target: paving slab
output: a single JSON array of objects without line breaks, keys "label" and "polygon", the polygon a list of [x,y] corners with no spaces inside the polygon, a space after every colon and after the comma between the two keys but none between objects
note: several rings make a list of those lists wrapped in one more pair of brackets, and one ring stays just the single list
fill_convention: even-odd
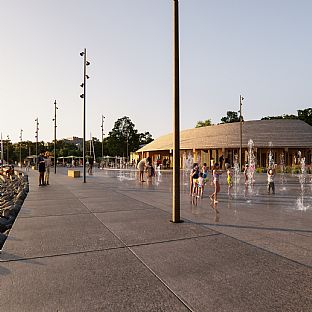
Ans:
[{"label": "paving slab", "polygon": [[179,224],[174,224],[170,222],[170,215],[165,212],[155,209],[149,209],[147,210],[126,211],[120,212],[96,213],[95,215],[117,236],[127,245],[152,243],[157,242],[195,237],[207,235],[213,235],[217,233],[209,229],[187,222]]},{"label": "paving slab", "polygon": [[69,199],[49,199],[42,201],[31,199],[26,198],[26,199],[18,216],[22,218],[25,217],[50,216],[64,215],[69,214],[76,214],[91,213],[82,202],[75,198]]},{"label": "paving slab", "polygon": [[108,200],[108,198],[95,197],[91,198],[83,198],[79,200],[84,204],[85,208],[86,207],[92,212],[99,212],[122,211],[131,210],[150,209],[154,209],[151,205],[143,203],[143,202],[132,199],[124,196],[119,196],[117,193],[114,200]]},{"label": "paving slab", "polygon": [[0,261],[37,257],[41,257],[68,253],[88,251],[109,248],[114,248],[124,246],[93,214],[82,214],[80,215],[71,215],[24,218],[18,218],[14,224],[9,236],[5,243],[0,256]]},{"label": "paving slab", "polygon": [[131,248],[139,258],[143,261],[180,297],[195,311],[208,311],[217,312],[221,311],[242,312],[261,312],[310,311],[312,306],[312,270],[309,268],[268,252],[230,238],[223,235],[218,235],[179,241],[169,242],[165,244],[142,245]]},{"label": "paving slab", "polygon": [[178,300],[166,286],[162,283],[129,251],[125,249],[118,249],[80,254],[10,262],[0,263],[0,297],[1,307],[7,312],[22,312],[79,311],[143,312],[152,311],[158,312],[165,311],[180,312],[189,311],[182,302]]}]

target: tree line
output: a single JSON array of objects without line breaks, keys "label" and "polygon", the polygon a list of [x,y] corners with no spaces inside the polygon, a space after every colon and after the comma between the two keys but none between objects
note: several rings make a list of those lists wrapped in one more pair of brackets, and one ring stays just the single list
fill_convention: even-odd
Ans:
[{"label": "tree line", "polygon": [[[126,156],[140,148],[140,147],[153,141],[152,135],[148,132],[139,133],[134,124],[129,117],[125,116],[116,121],[113,128],[103,140],[103,152],[104,156]],[[20,161],[20,153],[21,151],[22,160],[31,155],[36,155],[36,142],[26,141],[17,143],[13,143],[8,140],[3,140],[4,160],[8,158],[10,163]],[[79,143],[73,143],[72,141],[65,139],[56,140],[56,154],[58,157],[75,156],[82,156],[82,138]],[[38,153],[49,151],[53,154],[54,150],[54,141],[50,142],[39,141],[37,147]],[[100,158],[102,155],[102,141],[94,136],[92,142],[96,158]],[[86,143],[86,147],[87,155],[90,154],[90,139]],[[93,147],[92,149],[92,156],[93,154]]]},{"label": "tree line", "polygon": [[[297,115],[289,114],[285,114],[276,116],[272,116],[262,117],[261,120],[265,120],[284,119],[294,119],[301,120],[312,126],[312,108],[308,108],[301,110],[297,110]],[[221,118],[221,120],[220,124],[228,123],[239,122],[239,112],[233,111],[227,111],[227,115],[226,116]],[[202,121],[198,121],[194,128],[196,128],[208,126],[214,125],[213,124],[210,119],[209,119]],[[242,119],[243,121],[243,116]]]}]

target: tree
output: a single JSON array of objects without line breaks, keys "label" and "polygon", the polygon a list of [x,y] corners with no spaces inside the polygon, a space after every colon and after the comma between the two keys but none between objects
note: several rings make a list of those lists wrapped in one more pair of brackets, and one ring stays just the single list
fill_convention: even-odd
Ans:
[{"label": "tree", "polygon": [[298,114],[298,118],[301,120],[305,121],[307,123],[312,126],[312,108],[306,108],[308,109],[301,110],[297,110]]},{"label": "tree", "polygon": [[230,123],[237,122],[241,121],[239,119],[238,113],[234,111],[227,111],[227,115],[226,117],[222,117],[221,120],[222,123]]},{"label": "tree", "polygon": [[261,120],[269,120],[284,119],[298,119],[298,116],[285,114],[284,115],[274,116],[269,116],[261,118]]},{"label": "tree", "polygon": [[292,114],[286,114],[275,116],[269,116],[261,118],[261,120],[265,120],[284,119],[298,119],[303,121],[307,123],[312,126],[312,108],[308,108],[301,110],[297,110],[297,116]]},{"label": "tree", "polygon": [[212,124],[211,119],[209,119],[202,121],[198,121],[195,127],[196,128],[204,127],[209,126],[213,125]]},{"label": "tree", "polygon": [[110,155],[115,156],[115,155],[122,156],[127,156],[127,149],[129,153],[139,148],[139,137],[138,130],[135,129],[135,125],[132,122],[129,117],[123,116],[125,117],[120,118],[116,121],[112,130],[109,134],[107,141],[108,150]]},{"label": "tree", "polygon": [[148,132],[143,132],[145,133],[140,133],[139,136],[139,145],[142,146],[140,145],[145,145],[153,141],[152,135]]}]

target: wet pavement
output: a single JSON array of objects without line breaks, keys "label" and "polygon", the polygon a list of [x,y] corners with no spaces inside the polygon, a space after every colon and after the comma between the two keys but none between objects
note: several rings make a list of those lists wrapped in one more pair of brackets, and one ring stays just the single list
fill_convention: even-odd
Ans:
[{"label": "wet pavement", "polygon": [[286,175],[287,182],[282,185],[280,177],[276,176],[276,194],[267,194],[265,175],[256,174],[254,187],[245,189],[242,179],[229,199],[225,177],[221,175],[221,193],[217,204],[212,204],[208,196],[213,187],[208,182],[203,198],[194,203],[189,195],[188,174],[181,172],[181,216],[185,223],[171,224],[172,181],[170,171],[163,171],[150,181],[139,183],[136,170],[101,170],[97,168],[92,176],[87,176],[87,184],[80,178],[68,178],[66,168],[58,168],[58,175],[51,174],[51,186],[37,187],[37,172],[30,171],[30,192],[13,227],[0,255],[0,302],[5,311],[227,311],[312,311],[312,184],[308,175],[302,191],[298,176]]}]

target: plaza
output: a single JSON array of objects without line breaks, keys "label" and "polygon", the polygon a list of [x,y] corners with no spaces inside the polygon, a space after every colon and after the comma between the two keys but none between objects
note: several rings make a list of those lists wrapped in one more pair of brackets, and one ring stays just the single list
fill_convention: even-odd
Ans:
[{"label": "plaza", "polygon": [[51,185],[39,188],[37,184],[37,172],[30,171],[30,191],[2,250],[0,260],[0,302],[5,311],[213,311],[310,311],[312,304],[311,282],[312,250],[312,191],[311,176],[308,175],[302,193],[298,175],[286,175],[286,181],[276,177],[276,195],[267,195],[266,175],[256,173],[254,189],[245,189],[242,179],[231,200],[227,195],[225,177],[221,175],[221,192],[218,205],[211,205],[207,194],[213,189],[208,183],[204,198],[193,204],[189,195],[188,172],[181,172],[181,216],[184,222],[180,224],[171,224],[172,180],[172,171],[161,171],[151,182],[139,183],[136,170],[96,170],[93,176],[87,176],[87,183],[82,183],[82,178],[73,179],[67,176],[67,169],[59,167],[57,175],[51,175]]}]

